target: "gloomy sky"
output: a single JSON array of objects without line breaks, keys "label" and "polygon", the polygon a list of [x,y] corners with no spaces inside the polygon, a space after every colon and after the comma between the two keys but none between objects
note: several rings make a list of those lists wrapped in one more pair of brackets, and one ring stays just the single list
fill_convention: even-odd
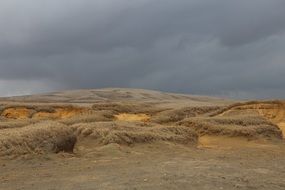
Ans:
[{"label": "gloomy sky", "polygon": [[27,94],[68,89],[89,88],[119,87],[144,88],[175,92],[244,98],[285,98],[285,0],[280,0],[8,0],[0,2],[0,96]]}]

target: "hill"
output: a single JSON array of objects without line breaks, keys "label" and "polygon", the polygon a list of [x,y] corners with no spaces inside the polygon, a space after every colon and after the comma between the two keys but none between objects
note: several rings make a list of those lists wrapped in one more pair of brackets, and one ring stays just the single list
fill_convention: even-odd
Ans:
[{"label": "hill", "polygon": [[[195,175],[182,169],[183,165],[193,167],[198,164],[206,167],[200,170],[196,168],[194,173],[201,171],[210,175],[217,175],[209,168],[209,163],[216,164],[221,162],[221,157],[226,154],[230,159],[224,161],[238,171],[240,166],[235,165],[236,160],[234,156],[238,153],[246,162],[259,158],[261,168],[266,164],[270,164],[274,169],[269,177],[276,179],[277,172],[283,170],[272,166],[277,163],[285,165],[283,157],[285,153],[284,139],[285,129],[285,102],[280,100],[272,101],[236,101],[212,97],[169,93],[138,89],[108,89],[77,90],[27,96],[0,98],[0,161],[5,167],[0,168],[4,174],[11,176],[13,172],[12,167],[21,167],[27,173],[31,172],[25,161],[31,160],[35,163],[47,164],[44,171],[39,172],[50,171],[54,175],[62,170],[71,172],[66,176],[75,178],[79,177],[74,168],[81,171],[86,176],[78,181],[87,184],[86,189],[91,188],[92,184],[89,180],[94,170],[82,169],[87,165],[98,168],[94,164],[103,160],[111,160],[109,164],[105,164],[102,176],[112,175],[110,171],[116,167],[125,167],[134,174],[139,168],[127,165],[134,159],[145,164],[149,171],[155,172],[157,163],[171,159],[169,153],[174,152],[179,162],[175,162],[174,167],[179,167],[188,175]],[[11,177],[7,177],[8,183],[0,184],[0,189],[17,189],[25,179],[25,175],[13,174],[17,176],[17,183],[12,184]],[[54,164],[62,161],[74,164],[65,168]],[[42,182],[37,177],[31,181],[38,180],[36,187],[26,186],[30,189],[42,187]],[[188,163],[187,159],[205,160],[199,164],[195,162]],[[233,189],[228,185],[236,179],[230,179],[222,187]],[[165,171],[170,171],[176,175],[182,175],[177,171],[165,167]],[[224,166],[221,175],[225,175],[230,168]],[[151,188],[157,187],[161,180],[153,182]],[[101,179],[102,184],[110,181],[106,177]],[[255,165],[247,164],[243,172]],[[263,178],[252,178],[260,184]],[[103,190],[115,188],[108,186],[102,186]],[[120,189],[126,189],[129,185],[122,185]],[[117,159],[123,162],[114,166]],[[122,174],[127,180],[132,176]],[[46,187],[53,189],[53,182]],[[203,176],[210,178],[212,182],[217,180],[209,176]],[[58,179],[67,180],[62,176],[57,176]],[[265,185],[264,189],[273,187],[271,185]],[[265,155],[269,152],[271,153],[269,159]],[[118,168],[116,168],[117,173],[123,172]],[[188,189],[181,185],[179,189]],[[174,175],[171,179],[179,180]],[[208,162],[207,157],[213,159]],[[45,162],[46,158],[52,162]],[[77,189],[75,185],[70,189]],[[148,175],[155,178],[154,174]],[[249,160],[248,155],[253,156]],[[280,158],[277,162],[274,158]],[[16,162],[20,159],[24,162]],[[148,163],[154,164],[148,167]],[[255,174],[260,177],[263,174]],[[68,183],[74,184],[74,180]],[[262,186],[256,186],[259,190]],[[148,158],[153,156],[153,160]],[[146,190],[148,186],[143,186]]]}]

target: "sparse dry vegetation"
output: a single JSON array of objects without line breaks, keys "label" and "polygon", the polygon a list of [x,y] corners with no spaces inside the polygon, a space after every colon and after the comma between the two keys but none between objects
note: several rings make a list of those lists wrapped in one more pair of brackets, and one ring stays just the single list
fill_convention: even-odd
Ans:
[{"label": "sparse dry vegetation", "polygon": [[96,122],[109,121],[113,121],[114,119],[114,117],[110,111],[95,111],[89,114],[81,115],[75,117],[67,118],[60,120],[59,122],[63,123],[67,125],[72,125],[78,123],[87,123]]},{"label": "sparse dry vegetation", "polygon": [[186,127],[180,126],[163,126],[155,124],[147,124],[139,122],[134,123],[126,122],[95,122],[97,123],[81,124],[77,124],[72,126],[75,130],[76,135],[80,138],[88,138],[92,139],[98,143],[104,145],[112,143],[117,143],[123,145],[130,145],[138,143],[149,143],[157,141],[165,141],[186,144],[196,144],[198,135],[193,130]]},{"label": "sparse dry vegetation", "polygon": [[214,111],[220,108],[221,107],[213,106],[202,106],[200,107],[185,107],[177,109],[173,109],[160,112],[153,116],[151,120],[153,122],[161,124],[173,123],[178,122],[186,118],[189,118],[198,116],[213,112]]},{"label": "sparse dry vegetation", "polygon": [[[200,102],[205,99],[190,98],[178,95],[167,95],[150,101],[146,101],[146,97],[152,96],[147,93],[140,96],[141,99],[129,97],[133,95],[128,93],[126,97],[123,92],[122,99],[128,97],[135,101],[102,100],[83,105],[73,105],[66,103],[58,104],[37,103],[37,104],[21,102],[5,103],[0,106],[0,129],[1,155],[20,155],[32,153],[40,153],[64,151],[71,151],[76,139],[83,140],[89,139],[97,146],[115,143],[122,145],[129,145],[162,141],[184,144],[196,144],[199,136],[209,135],[216,136],[241,137],[249,139],[282,139],[282,132],[276,122],[283,122],[284,105],[281,101],[263,102],[250,102],[236,103],[226,106],[219,103],[200,106],[187,106],[184,104],[180,104],[181,99],[192,102],[196,100]],[[104,97],[108,97],[107,93],[100,92],[97,96]],[[177,105],[173,102],[179,96]],[[207,102],[211,99],[207,98],[204,100]],[[162,97],[170,98],[164,100]],[[61,99],[65,96],[60,95]],[[95,92],[89,92],[94,95]]]},{"label": "sparse dry vegetation", "polygon": [[243,117],[234,118],[232,117],[229,118],[223,117],[220,118],[192,118],[186,119],[180,122],[179,121],[179,125],[186,126],[191,128],[195,130],[200,136],[207,135],[221,136],[238,137],[243,137],[249,139],[258,139],[262,138],[267,139],[282,139],[282,133],[280,129],[275,125],[261,118]]},{"label": "sparse dry vegetation", "polygon": [[73,133],[73,130],[65,125],[55,122],[50,121],[46,121],[20,128],[14,129],[5,130],[5,129],[1,130],[0,137],[0,156],[8,157],[12,157],[21,156],[27,154],[54,153],[56,153],[61,151],[72,152],[74,146],[76,142],[76,138]]}]

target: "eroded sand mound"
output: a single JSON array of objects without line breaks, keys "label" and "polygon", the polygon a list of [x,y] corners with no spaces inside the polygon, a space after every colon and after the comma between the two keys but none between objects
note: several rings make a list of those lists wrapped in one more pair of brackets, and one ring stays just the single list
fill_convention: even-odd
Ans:
[{"label": "eroded sand mound", "polygon": [[213,114],[213,116],[226,116],[230,117],[240,115],[256,115],[261,116],[271,122],[277,125],[283,132],[283,136],[285,137],[284,123],[285,123],[285,103],[281,101],[266,101],[264,102],[250,102],[234,104],[218,111],[218,112]]},{"label": "eroded sand mound", "polygon": [[89,110],[80,107],[68,106],[27,106],[29,105],[21,106],[11,106],[7,105],[9,106],[2,106],[1,117],[9,119],[63,119],[81,115],[87,113],[88,111]]},{"label": "eroded sand mound", "polygon": [[120,121],[140,121],[147,122],[149,121],[151,117],[146,114],[132,114],[123,113],[115,115],[115,118]]},{"label": "eroded sand mound", "polygon": [[81,124],[77,124],[72,126],[75,130],[75,135],[82,139],[87,138],[92,139],[100,144],[106,144],[115,143],[123,145],[129,145],[139,143],[149,143],[157,141],[165,141],[186,144],[196,144],[198,136],[193,130],[187,127],[181,126],[163,126],[155,124],[147,124],[139,122],[134,123],[124,122],[96,122],[98,123]]},{"label": "eroded sand mound", "polygon": [[272,123],[260,117],[216,117],[214,118],[192,118],[186,119],[180,122],[179,121],[179,125],[186,126],[191,128],[195,130],[200,136],[207,135],[217,136],[238,137],[243,137],[249,139],[261,139],[259,138],[268,139],[282,139],[282,133],[278,127]]},{"label": "eroded sand mound", "polygon": [[3,157],[9,156],[13,157],[28,154],[56,153],[62,151],[68,152],[72,152],[74,146],[76,142],[76,138],[73,133],[73,130],[65,125],[55,122],[48,121],[50,122],[42,122],[37,124],[31,125],[18,129],[1,130],[0,137],[0,156],[5,156]]},{"label": "eroded sand mound", "polygon": [[[14,156],[37,153],[55,153],[61,151],[67,151],[72,152],[74,147],[86,145],[90,147],[101,146],[114,143],[119,145],[126,146],[163,141],[169,143],[189,144],[197,146],[199,141],[212,142],[207,139],[215,139],[216,137],[229,138],[235,137],[247,140],[278,140],[282,139],[282,131],[285,127],[285,112],[284,103],[279,101],[265,102],[251,102],[230,104],[228,103],[220,102],[216,99],[209,103],[211,99],[207,98],[191,98],[180,95],[175,96],[171,94],[163,95],[156,99],[153,94],[149,100],[147,93],[136,94],[136,98],[131,98],[135,95],[119,91],[122,97],[116,97],[116,101],[111,101],[114,95],[103,92],[93,92],[89,95],[95,94],[105,96],[104,100],[98,100],[92,99],[91,103],[80,104],[72,104],[30,103],[31,99],[29,99],[29,103],[22,102],[18,103],[4,102],[0,108],[0,141],[1,145],[0,156]],[[126,101],[130,94],[131,99],[137,101]],[[121,98],[124,101],[117,101]]]}]

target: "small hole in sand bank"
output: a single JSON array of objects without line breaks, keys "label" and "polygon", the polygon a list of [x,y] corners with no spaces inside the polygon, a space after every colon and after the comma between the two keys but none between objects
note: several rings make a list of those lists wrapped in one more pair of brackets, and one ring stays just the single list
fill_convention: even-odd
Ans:
[{"label": "small hole in sand bank", "polygon": [[285,138],[285,122],[281,122],[277,124],[277,125],[280,129],[282,132],[284,140]]}]

